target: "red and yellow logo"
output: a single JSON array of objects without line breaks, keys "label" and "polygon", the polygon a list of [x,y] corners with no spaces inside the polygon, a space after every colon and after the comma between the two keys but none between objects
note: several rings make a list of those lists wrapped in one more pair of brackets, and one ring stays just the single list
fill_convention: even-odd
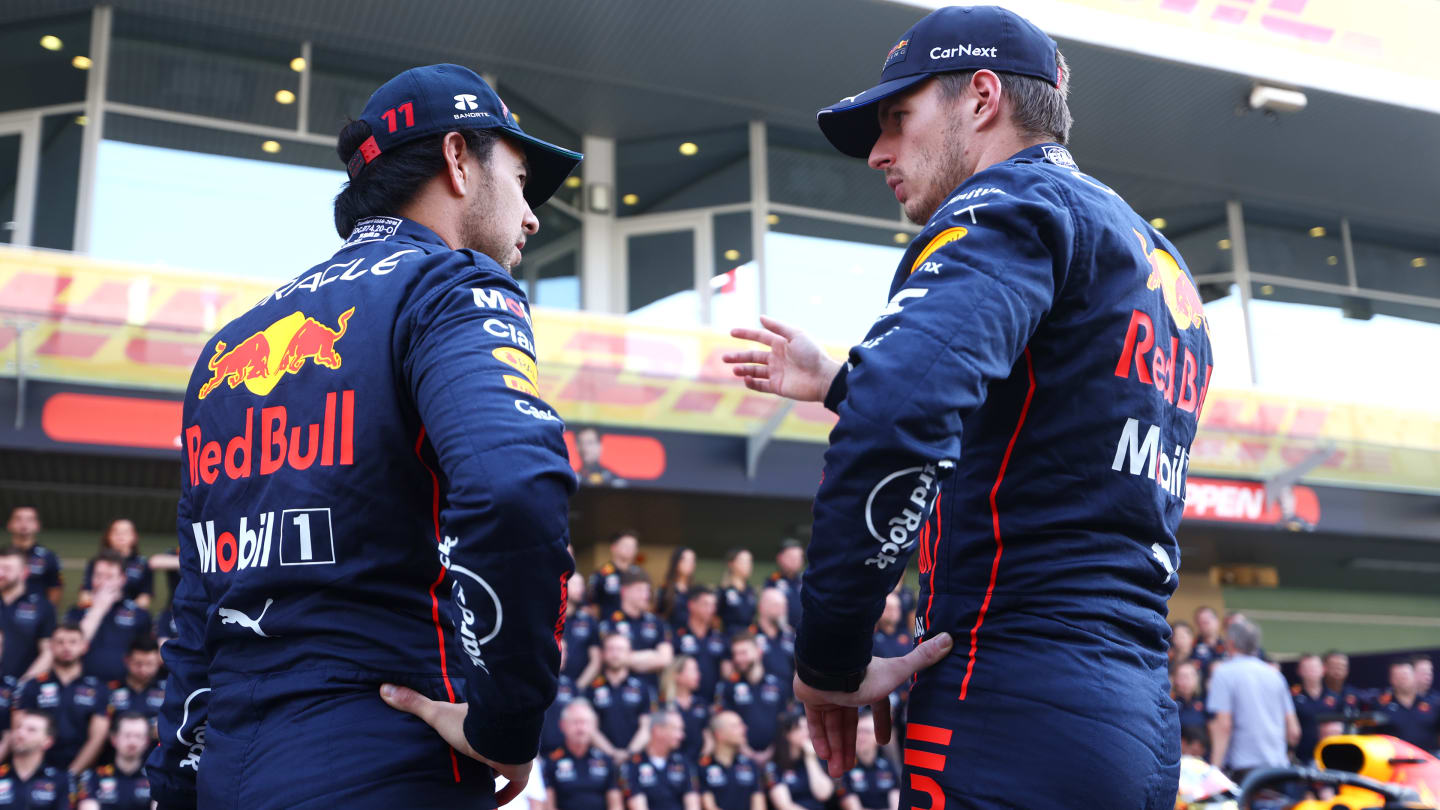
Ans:
[{"label": "red and yellow logo", "polygon": [[[345,335],[348,323],[355,310],[352,306],[338,316],[337,329],[332,329],[314,318],[297,311],[275,322],[265,329],[252,335],[227,352],[225,341],[217,341],[214,354],[206,365],[213,375],[199,389],[198,398],[203,400],[224,382],[233,390],[243,384],[253,393],[262,396],[268,395],[285,375],[297,373],[309,359],[332,370],[340,368],[342,360],[334,345]],[[277,347],[284,347],[280,352],[273,351]]]},{"label": "red and yellow logo", "polygon": [[966,228],[957,226],[940,231],[925,247],[912,264],[910,272],[912,274],[923,265],[930,256],[938,250],[948,244],[962,239],[968,232]]},{"label": "red and yellow logo", "polygon": [[1140,242],[1142,250],[1151,268],[1146,287],[1150,290],[1160,289],[1172,319],[1181,331],[1203,327],[1209,335],[1208,322],[1203,311],[1203,303],[1192,281],[1168,252],[1160,248],[1148,249],[1145,236],[1132,229]]}]

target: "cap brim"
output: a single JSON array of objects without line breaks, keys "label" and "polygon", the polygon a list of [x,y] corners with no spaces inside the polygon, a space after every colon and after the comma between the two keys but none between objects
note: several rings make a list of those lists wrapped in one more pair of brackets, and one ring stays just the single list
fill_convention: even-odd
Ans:
[{"label": "cap brim", "polygon": [[817,115],[817,122],[824,135],[837,150],[848,156],[867,159],[881,131],[875,106],[880,101],[905,90],[931,77],[930,74],[919,74],[887,81],[819,111]]},{"label": "cap brim", "polygon": [[524,197],[532,209],[540,206],[554,194],[583,158],[582,154],[554,145],[524,133],[515,128],[505,127],[501,130],[508,136],[519,142],[528,164],[528,174],[524,190]]}]

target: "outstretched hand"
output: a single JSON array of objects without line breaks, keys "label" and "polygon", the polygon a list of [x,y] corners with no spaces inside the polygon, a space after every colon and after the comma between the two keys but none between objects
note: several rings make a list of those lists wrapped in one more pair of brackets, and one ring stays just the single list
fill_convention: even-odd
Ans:
[{"label": "outstretched hand", "polygon": [[406,687],[386,684],[381,687],[381,698],[393,708],[413,714],[431,726],[457,751],[488,766],[497,774],[508,780],[506,785],[495,793],[496,806],[502,806],[519,795],[525,787],[533,765],[531,761],[516,765],[495,762],[477,753],[469,744],[464,735],[463,724],[468,712],[468,704],[432,700]]},{"label": "outstretched hand", "polygon": [[902,658],[872,658],[860,688],[855,692],[828,692],[815,689],[796,677],[794,681],[794,696],[804,704],[810,733],[817,755],[826,761],[829,774],[837,779],[856,764],[855,745],[859,706],[872,705],[876,740],[881,746],[889,742],[892,724],[888,694],[916,673],[944,659],[953,647],[953,638],[946,632],[923,642]]},{"label": "outstretched hand", "polygon": [[722,358],[751,390],[772,394],[799,401],[822,401],[842,364],[827,356],[817,342],[804,332],[766,316],[760,316],[763,329],[735,328],[730,331],[733,337],[762,344],[770,350],[751,350],[727,353]]}]

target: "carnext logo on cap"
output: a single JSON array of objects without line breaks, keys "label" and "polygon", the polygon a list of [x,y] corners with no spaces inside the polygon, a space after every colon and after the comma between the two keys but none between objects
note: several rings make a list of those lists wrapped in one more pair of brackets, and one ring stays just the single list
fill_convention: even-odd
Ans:
[{"label": "carnext logo on cap", "polygon": [[904,61],[908,44],[908,39],[902,39],[891,48],[882,66],[882,71],[893,63],[901,61]]},{"label": "carnext logo on cap", "polygon": [[946,48],[936,47],[931,49],[929,56],[932,60],[955,58],[961,56],[971,56],[993,58],[997,58],[997,47],[981,47],[971,44]]}]

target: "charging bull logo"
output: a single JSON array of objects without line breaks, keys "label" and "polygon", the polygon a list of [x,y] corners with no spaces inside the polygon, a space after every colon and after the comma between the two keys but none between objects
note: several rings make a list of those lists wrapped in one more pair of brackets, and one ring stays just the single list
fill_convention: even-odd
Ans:
[{"label": "charging bull logo", "polygon": [[332,329],[314,318],[297,311],[279,320],[227,351],[225,342],[218,341],[213,355],[207,365],[213,376],[199,388],[198,398],[203,400],[224,382],[234,389],[243,384],[253,393],[262,396],[268,395],[285,375],[297,373],[309,359],[331,370],[340,368],[342,360],[334,345],[346,334],[348,322],[356,309],[351,307],[339,315],[337,322],[338,329]]},{"label": "charging bull logo", "polygon": [[1134,231],[1152,270],[1147,280],[1147,289],[1152,290],[1160,289],[1168,309],[1175,323],[1181,331],[1203,327],[1209,336],[1208,322],[1203,311],[1203,303],[1193,283],[1171,255],[1163,249],[1148,250],[1145,237],[1137,231]]}]

